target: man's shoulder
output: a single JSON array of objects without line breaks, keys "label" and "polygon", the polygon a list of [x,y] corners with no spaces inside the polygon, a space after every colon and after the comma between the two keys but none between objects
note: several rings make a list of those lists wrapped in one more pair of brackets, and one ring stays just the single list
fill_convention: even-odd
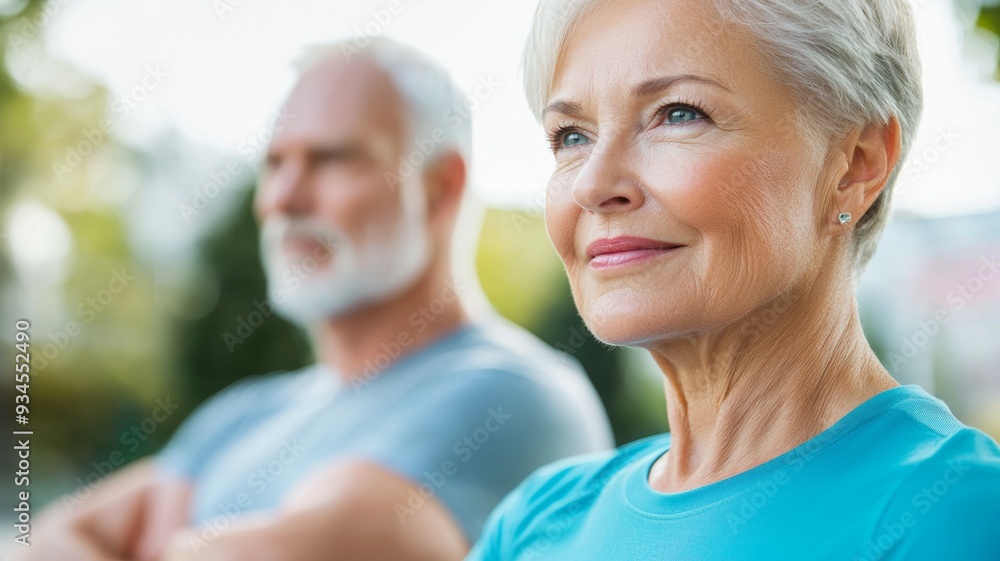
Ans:
[{"label": "man's shoulder", "polygon": [[209,459],[215,456],[220,448],[250,428],[264,421],[287,405],[290,392],[297,392],[299,387],[308,381],[310,368],[297,371],[248,376],[231,384],[201,403],[176,431],[166,446],[157,454],[157,462],[164,469],[187,478],[195,478]]},{"label": "man's shoulder", "polygon": [[370,395],[380,403],[381,418],[404,434],[432,434],[450,447],[456,438],[474,433],[484,422],[492,426],[502,420],[503,430],[490,435],[490,446],[476,457],[500,460],[503,455],[518,454],[521,462],[532,464],[522,475],[541,465],[566,456],[610,447],[613,441],[610,425],[599,397],[582,369],[561,362],[554,352],[525,347],[545,344],[529,334],[517,332],[518,327],[472,325],[434,350],[405,365],[406,372],[397,371]]},{"label": "man's shoulder", "polygon": [[519,403],[523,412],[559,419],[586,419],[586,424],[600,423],[607,426],[606,415],[597,394],[580,364],[570,355],[554,349],[526,330],[505,320],[481,321],[470,327],[460,342],[449,347],[421,366],[424,371],[411,382],[418,385],[421,394],[447,396],[471,403],[492,402]]},{"label": "man's shoulder", "polygon": [[478,321],[467,327],[467,332],[459,344],[448,349],[439,357],[440,371],[446,375],[462,374],[472,372],[482,372],[484,377],[496,378],[498,383],[518,378],[544,385],[556,385],[577,384],[586,380],[586,375],[580,363],[566,351],[553,348],[525,329],[502,318],[490,317]]},{"label": "man's shoulder", "polygon": [[248,375],[235,381],[212,396],[202,404],[202,409],[232,409],[260,411],[270,406],[288,403],[289,398],[308,389],[316,376],[315,365],[292,371],[279,371],[263,374]]}]

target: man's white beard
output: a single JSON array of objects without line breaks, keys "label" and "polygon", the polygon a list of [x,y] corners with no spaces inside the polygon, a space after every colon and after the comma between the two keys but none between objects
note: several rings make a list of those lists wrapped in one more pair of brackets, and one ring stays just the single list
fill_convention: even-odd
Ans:
[{"label": "man's white beard", "polygon": [[[385,299],[397,294],[410,285],[425,271],[430,259],[430,242],[426,224],[425,206],[419,198],[404,194],[403,218],[389,236],[369,228],[361,243],[354,243],[335,226],[314,219],[282,216],[265,221],[261,234],[261,251],[269,288],[268,295],[279,313],[291,321],[307,326],[323,319],[340,316],[365,304]],[[286,256],[283,247],[283,240],[289,235],[315,238],[320,246],[312,256]]]}]

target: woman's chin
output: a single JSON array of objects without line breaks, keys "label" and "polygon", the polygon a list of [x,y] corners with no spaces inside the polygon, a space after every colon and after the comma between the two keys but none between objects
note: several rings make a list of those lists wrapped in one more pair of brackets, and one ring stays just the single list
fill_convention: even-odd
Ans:
[{"label": "woman's chin", "polygon": [[[697,327],[692,319],[698,315],[687,306],[677,306],[686,299],[667,299],[644,292],[636,293],[629,291],[614,291],[589,301],[578,301],[578,308],[590,332],[599,340],[609,345],[639,347],[645,347],[658,341],[689,332]],[[672,301],[674,305],[664,304]]]},{"label": "woman's chin", "polygon": [[665,338],[670,338],[671,334],[679,331],[678,327],[674,326],[669,322],[664,323],[663,318],[650,318],[624,313],[614,313],[606,315],[590,316],[585,316],[585,322],[589,330],[597,340],[609,345],[636,347],[646,347]]}]

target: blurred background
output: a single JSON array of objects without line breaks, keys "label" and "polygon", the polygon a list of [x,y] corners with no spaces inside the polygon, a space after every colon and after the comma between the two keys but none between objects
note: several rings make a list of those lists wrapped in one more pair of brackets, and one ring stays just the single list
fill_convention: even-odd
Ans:
[{"label": "blurred background", "polygon": [[[275,110],[294,79],[289,63],[308,43],[385,34],[418,47],[445,64],[468,93],[474,127],[473,195],[483,211],[463,224],[471,261],[486,297],[501,313],[582,362],[609,411],[619,444],[667,429],[661,382],[645,352],[603,347],[588,334],[573,306],[562,268],[546,237],[542,221],[543,189],[551,159],[519,91],[518,58],[536,0],[481,2],[410,0],[311,3],[305,0],[177,0],[155,3],[120,0],[0,0],[0,401],[13,404],[14,323],[23,317],[32,321],[32,496],[35,508],[65,492],[84,492],[113,456],[129,461],[156,451],[195,406],[239,377],[300,367],[313,361],[303,334],[277,316],[253,315],[266,297],[250,203],[256,171],[275,122]],[[859,291],[864,328],[885,366],[903,383],[917,383],[948,402],[959,419],[1000,438],[1000,274],[987,279],[983,266],[1000,258],[1000,68],[1000,4],[995,0],[914,0],[920,32],[927,104],[919,135],[898,185],[895,217]],[[0,482],[0,532],[10,532],[11,477]],[[5,475],[14,472],[9,429],[1,438]],[[153,417],[167,403],[170,415]]]}]

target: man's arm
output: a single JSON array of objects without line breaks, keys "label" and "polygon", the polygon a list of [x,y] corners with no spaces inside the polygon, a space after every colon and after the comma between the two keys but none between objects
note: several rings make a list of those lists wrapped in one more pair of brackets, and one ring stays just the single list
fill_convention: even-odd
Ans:
[{"label": "man's arm", "polygon": [[189,492],[186,484],[167,482],[159,476],[151,462],[143,459],[105,478],[79,504],[71,505],[59,502],[50,505],[40,516],[30,547],[17,549],[19,560],[31,561],[35,560],[72,559],[82,561],[104,561],[123,560],[154,561],[165,546],[170,536],[185,525]]},{"label": "man's arm", "polygon": [[187,561],[197,559],[203,561],[460,561],[470,548],[457,523],[441,503],[432,497],[425,498],[415,483],[373,462],[353,460],[332,466],[293,490],[281,511],[274,515],[238,521],[220,532],[208,535],[196,527],[175,535],[162,561]]}]

